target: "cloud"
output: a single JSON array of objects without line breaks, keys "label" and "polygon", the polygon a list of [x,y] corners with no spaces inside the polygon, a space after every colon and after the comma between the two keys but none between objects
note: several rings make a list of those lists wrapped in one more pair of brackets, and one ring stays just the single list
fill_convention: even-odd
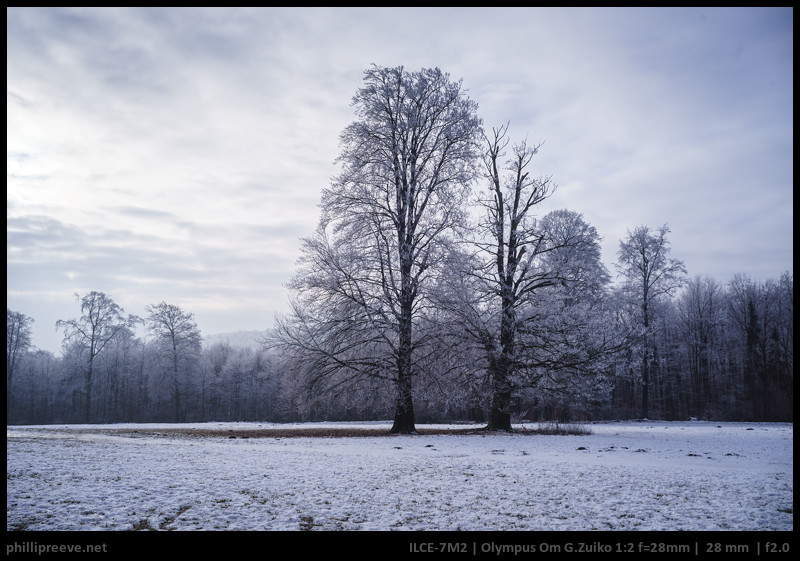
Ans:
[{"label": "cloud", "polygon": [[669,223],[674,256],[686,260],[691,274],[708,274],[724,282],[736,271],[769,279],[792,267],[793,101],[792,8],[303,8],[11,8],[7,10],[7,238],[9,306],[38,319],[37,331],[54,309],[70,311],[73,293],[104,289],[131,313],[143,313],[144,306],[166,300],[196,313],[205,332],[268,327],[274,311],[284,309],[288,296],[282,286],[292,275],[302,236],[311,234],[318,218],[320,193],[335,173],[339,134],[354,117],[350,103],[368,65],[440,68],[467,88],[488,128],[510,122],[513,140],[544,141],[534,172],[550,176],[561,187],[542,209],[568,208],[582,213],[604,239],[603,256],[609,268],[628,227]]}]

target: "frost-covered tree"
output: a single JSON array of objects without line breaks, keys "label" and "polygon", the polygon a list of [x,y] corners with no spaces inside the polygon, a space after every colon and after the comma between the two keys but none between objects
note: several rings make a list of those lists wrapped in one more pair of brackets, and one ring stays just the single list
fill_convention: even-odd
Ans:
[{"label": "frost-covered tree", "polygon": [[180,374],[195,363],[200,353],[202,339],[200,331],[192,314],[184,311],[180,306],[169,304],[163,301],[157,305],[147,306],[147,325],[154,337],[155,347],[167,374],[174,407],[174,419],[179,422],[182,418]]},{"label": "frost-covered tree", "polygon": [[641,384],[642,388],[641,407],[642,417],[648,418],[648,400],[651,362],[653,357],[652,332],[653,307],[661,298],[672,296],[685,282],[686,269],[683,262],[670,257],[671,249],[667,236],[670,231],[666,224],[654,230],[644,225],[637,227],[619,242],[617,269],[624,282],[625,292],[638,308],[639,314],[639,322],[643,329],[643,348],[641,370]]},{"label": "frost-covered tree", "polygon": [[793,278],[785,272],[776,283],[773,279],[758,283],[745,274],[736,274],[727,285],[728,301],[728,313],[733,331],[731,339],[732,345],[730,352],[739,357],[742,406],[741,414],[743,418],[754,420],[790,419],[792,415],[793,389]]},{"label": "frost-covered tree", "polygon": [[24,356],[30,351],[31,345],[32,325],[34,319],[20,312],[13,311],[7,308],[7,423],[13,416],[12,410],[15,404],[12,396],[13,388],[13,378]]},{"label": "frost-covered tree", "polygon": [[18,386],[14,411],[15,423],[24,424],[40,424],[58,422],[74,422],[76,418],[75,411],[66,408],[63,391],[64,387],[62,375],[62,362],[49,352],[33,348],[26,356],[24,361],[19,365],[18,378],[17,382]]},{"label": "frost-covered tree", "polygon": [[129,329],[142,321],[135,315],[125,315],[125,311],[103,292],[93,291],[81,298],[78,294],[74,295],[81,303],[81,317],[76,319],[56,321],[56,327],[64,331],[64,345],[73,345],[72,349],[80,349],[85,370],[84,387],[84,422],[90,422],[92,418],[92,394],[94,379],[94,371],[96,358],[105,349],[108,344],[124,330]]},{"label": "frost-covered tree", "polygon": [[552,194],[556,186],[547,178],[531,177],[529,167],[540,146],[529,146],[524,142],[514,147],[509,163],[504,162],[505,150],[509,143],[506,127],[493,129],[493,136],[485,136],[486,147],[484,165],[489,185],[488,194],[480,200],[487,212],[480,224],[480,231],[485,234],[486,241],[477,244],[488,258],[479,273],[492,297],[488,303],[489,311],[498,313],[499,328],[495,337],[491,327],[483,337],[492,389],[492,402],[488,428],[492,430],[511,430],[510,409],[513,380],[517,366],[518,307],[531,293],[555,282],[548,271],[536,267],[539,256],[550,249],[535,220],[534,208]]},{"label": "frost-covered tree", "polygon": [[[609,276],[600,260],[599,238],[594,228],[588,225],[580,214],[566,210],[554,211],[541,218],[536,215],[537,206],[554,192],[555,186],[550,179],[532,177],[530,167],[539,147],[524,142],[513,147],[507,161],[505,151],[509,144],[506,126],[485,137],[486,148],[484,162],[488,187],[478,201],[485,211],[478,224],[475,256],[463,251],[451,254],[451,273],[443,279],[439,293],[440,305],[452,313],[455,321],[483,351],[491,395],[488,429],[510,431],[512,395],[520,389],[550,386],[550,390],[566,391],[567,373],[588,372],[599,367],[598,357],[611,349],[611,337],[592,337],[590,326],[598,333],[606,331],[594,322]],[[600,343],[591,351],[593,342]]]},{"label": "frost-covered tree", "polygon": [[601,240],[596,230],[586,222],[580,212],[557,210],[547,214],[538,223],[548,250],[542,252],[536,267],[554,281],[528,294],[519,303],[518,321],[519,343],[518,349],[519,367],[516,378],[518,386],[539,401],[547,400],[565,405],[572,403],[586,406],[599,404],[606,400],[610,387],[608,376],[612,361],[629,343],[628,334],[615,319],[615,312],[609,300],[608,287],[610,277],[601,259]]},{"label": "frost-covered tree", "polygon": [[677,309],[678,331],[684,344],[687,357],[689,396],[688,411],[691,416],[708,418],[711,404],[719,398],[714,394],[715,378],[718,368],[721,342],[725,325],[725,299],[722,285],[710,277],[696,276],[686,284],[685,288],[677,300]]},{"label": "frost-covered tree", "polygon": [[358,117],[341,135],[340,173],[322,195],[322,214],[317,234],[303,242],[299,272],[290,284],[295,296],[293,312],[280,323],[277,331],[285,352],[291,354],[316,388],[334,390],[349,384],[375,385],[364,378],[374,378],[393,385],[395,395],[393,432],[414,433],[413,380],[420,370],[416,355],[421,343],[417,328],[427,300],[427,291],[440,264],[450,232],[459,226],[478,154],[476,145],[480,127],[476,103],[468,98],[460,82],[454,82],[438,68],[409,72],[402,67],[386,68],[374,66],[365,71],[364,84],[352,99]]}]

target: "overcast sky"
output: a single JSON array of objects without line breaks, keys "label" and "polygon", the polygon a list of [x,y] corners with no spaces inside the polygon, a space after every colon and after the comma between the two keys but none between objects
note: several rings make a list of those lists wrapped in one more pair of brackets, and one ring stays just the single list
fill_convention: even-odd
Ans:
[{"label": "overcast sky", "polygon": [[75,294],[104,291],[129,313],[145,315],[145,306],[165,301],[194,314],[203,334],[270,328],[275,313],[286,311],[289,296],[284,286],[295,270],[300,237],[310,235],[317,223],[321,190],[335,173],[340,133],[355,118],[350,102],[368,66],[438,67],[463,83],[488,128],[510,122],[512,140],[545,141],[533,173],[550,176],[559,187],[542,212],[562,207],[580,212],[604,239],[604,261],[612,274],[619,240],[637,225],[669,225],[673,257],[684,260],[690,276],[707,275],[725,283],[737,272],[762,281],[793,270],[793,8],[734,9],[490,8],[304,8],[233,9],[93,8],[7,8],[7,305],[34,318],[34,345],[58,352],[61,339],[54,322],[81,315]]}]

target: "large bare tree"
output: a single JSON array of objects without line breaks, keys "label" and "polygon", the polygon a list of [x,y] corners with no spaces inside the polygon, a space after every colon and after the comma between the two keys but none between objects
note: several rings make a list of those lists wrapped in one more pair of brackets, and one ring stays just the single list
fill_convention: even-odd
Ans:
[{"label": "large bare tree", "polygon": [[315,383],[331,382],[332,377],[338,377],[335,385],[364,382],[364,376],[388,380],[395,388],[393,433],[415,433],[412,385],[419,368],[414,356],[420,345],[415,330],[424,308],[430,278],[439,265],[449,233],[462,222],[463,207],[477,162],[480,127],[476,103],[468,98],[460,81],[454,82],[438,68],[409,72],[402,67],[388,68],[373,66],[365,72],[364,83],[352,100],[358,117],[341,135],[340,173],[322,193],[322,214],[317,235],[304,241],[301,269],[291,285],[296,295],[294,312],[280,330],[285,342],[315,368]]},{"label": "large bare tree", "polygon": [[553,284],[555,280],[548,271],[535,267],[538,256],[552,248],[537,225],[533,210],[554,192],[555,186],[549,178],[539,178],[530,176],[530,165],[540,146],[529,146],[524,142],[515,146],[508,162],[504,161],[506,148],[509,143],[506,126],[494,129],[492,136],[485,136],[486,147],[484,163],[489,186],[488,195],[482,201],[486,214],[481,224],[487,241],[478,245],[492,258],[487,260],[482,273],[495,300],[489,306],[499,307],[499,337],[484,336],[484,344],[487,352],[492,390],[492,401],[488,429],[493,430],[511,430],[510,409],[514,373],[517,362],[516,354],[518,325],[517,316],[519,303],[535,290]]}]

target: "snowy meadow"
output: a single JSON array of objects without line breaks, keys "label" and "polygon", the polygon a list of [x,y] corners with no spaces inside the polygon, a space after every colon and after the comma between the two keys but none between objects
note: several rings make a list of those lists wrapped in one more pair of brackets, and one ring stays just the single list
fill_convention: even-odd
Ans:
[{"label": "snowy meadow", "polygon": [[[793,531],[793,424],[642,421],[586,424],[588,434],[554,435],[527,433],[522,425],[516,434],[424,434],[431,426],[419,425],[419,436],[376,436],[372,429],[389,429],[388,423],[274,425],[263,423],[152,425],[7,426],[7,530],[210,530],[287,531],[309,530],[622,531]],[[365,436],[315,437],[268,436],[272,427],[306,429],[313,427],[364,429]]]}]

